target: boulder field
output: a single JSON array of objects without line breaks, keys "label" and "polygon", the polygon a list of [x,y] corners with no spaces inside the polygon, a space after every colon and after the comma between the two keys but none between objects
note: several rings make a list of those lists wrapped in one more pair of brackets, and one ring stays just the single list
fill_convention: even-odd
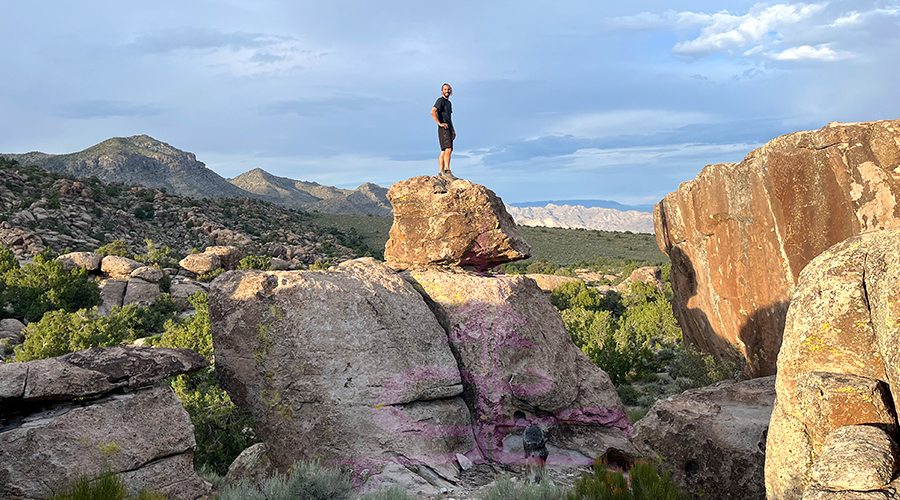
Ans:
[{"label": "boulder field", "polygon": [[654,219],[658,245],[672,260],[673,309],[688,341],[714,355],[745,358],[752,376],[774,375],[788,307],[802,270],[815,257],[835,244],[860,233],[900,227],[900,212],[897,201],[900,191],[900,120],[859,123],[831,123],[819,130],[798,132],[776,138],[748,154],[742,162],[706,166],[694,180],[683,183],[654,207]]}]

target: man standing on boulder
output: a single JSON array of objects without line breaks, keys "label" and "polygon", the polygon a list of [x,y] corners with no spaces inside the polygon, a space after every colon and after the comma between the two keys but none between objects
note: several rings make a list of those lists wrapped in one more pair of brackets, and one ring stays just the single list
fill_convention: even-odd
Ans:
[{"label": "man standing on boulder", "polygon": [[450,161],[453,144],[456,134],[453,126],[451,117],[452,111],[452,105],[448,98],[452,95],[452,87],[446,83],[442,85],[441,96],[436,101],[431,111],[431,115],[438,125],[438,134],[441,150],[439,161],[440,175],[452,180],[456,180],[450,169]]}]

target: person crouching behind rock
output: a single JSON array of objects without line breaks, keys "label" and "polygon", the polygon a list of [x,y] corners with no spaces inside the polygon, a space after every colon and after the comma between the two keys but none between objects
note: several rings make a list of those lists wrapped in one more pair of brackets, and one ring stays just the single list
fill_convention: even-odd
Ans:
[{"label": "person crouching behind rock", "polygon": [[532,483],[536,484],[541,482],[548,453],[543,432],[540,427],[535,425],[525,428],[523,435],[523,444],[525,456],[525,473],[526,481]]}]

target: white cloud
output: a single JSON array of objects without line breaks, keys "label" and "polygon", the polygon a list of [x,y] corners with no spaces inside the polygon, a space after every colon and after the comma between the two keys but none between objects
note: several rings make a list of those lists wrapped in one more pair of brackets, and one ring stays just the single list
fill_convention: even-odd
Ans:
[{"label": "white cloud", "polygon": [[780,31],[798,24],[824,9],[827,4],[805,4],[791,5],[781,4],[770,6],[756,4],[746,15],[738,16],[725,11],[712,15],[709,22],[695,39],[677,43],[672,50],[676,54],[701,57],[710,54],[724,52],[729,53],[735,50],[765,41],[778,40]]},{"label": "white cloud", "polygon": [[807,45],[796,47],[792,47],[778,53],[773,54],[769,54],[769,57],[781,61],[809,60],[830,61],[834,61],[853,57],[851,53],[835,51],[824,45],[815,47]]},{"label": "white cloud", "polygon": [[675,32],[683,39],[672,46],[672,55],[695,60],[719,54],[755,60],[828,62],[852,58],[867,52],[875,40],[896,39],[900,31],[897,21],[900,17],[900,8],[886,7],[862,9],[845,10],[846,3],[835,1],[812,3],[781,3],[775,4],[757,3],[745,13],[722,11],[711,13],[669,10],[661,14],[646,12],[637,15],[604,19],[605,26],[623,29],[667,29]]}]

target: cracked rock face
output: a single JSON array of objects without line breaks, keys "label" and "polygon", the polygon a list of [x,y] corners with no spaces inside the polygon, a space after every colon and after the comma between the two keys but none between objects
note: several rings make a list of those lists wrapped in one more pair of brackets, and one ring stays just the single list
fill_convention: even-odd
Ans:
[{"label": "cracked rock face", "polygon": [[[800,500],[808,489],[810,498],[822,498],[812,477],[834,477],[831,473],[823,473],[822,457],[830,454],[829,462],[834,463],[834,452],[825,453],[834,440],[833,432],[848,426],[872,425],[894,435],[897,428],[897,416],[892,401],[898,401],[900,384],[900,277],[900,230],[894,229],[852,237],[828,250],[810,262],[802,272],[787,315],[783,346],[778,358],[777,396],[768,434],[766,465],[766,486],[768,500]],[[846,475],[864,477],[863,471],[846,470]],[[853,461],[845,460],[843,466],[853,469]],[[820,472],[811,476],[815,468]]]},{"label": "cracked rock face", "polygon": [[677,191],[666,196],[655,208],[654,217],[658,245],[672,259],[673,308],[687,339],[704,350],[720,356],[743,356],[754,376],[774,375],[788,305],[801,271],[815,256],[852,235],[900,226],[897,202],[900,190],[900,120],[849,124],[833,123],[817,131],[795,133],[776,138],[748,155],[741,163],[709,165],[694,180],[681,184]]},{"label": "cracked rock face", "polygon": [[142,489],[158,490],[172,500],[195,500],[207,494],[211,487],[193,471],[194,433],[188,414],[170,387],[152,385],[166,377],[199,369],[207,365],[206,360],[195,352],[185,349],[111,347],[79,351],[55,358],[0,365],[0,498],[11,500],[41,500],[61,492],[82,476],[95,477],[106,469],[120,473],[130,493],[135,494]]}]

